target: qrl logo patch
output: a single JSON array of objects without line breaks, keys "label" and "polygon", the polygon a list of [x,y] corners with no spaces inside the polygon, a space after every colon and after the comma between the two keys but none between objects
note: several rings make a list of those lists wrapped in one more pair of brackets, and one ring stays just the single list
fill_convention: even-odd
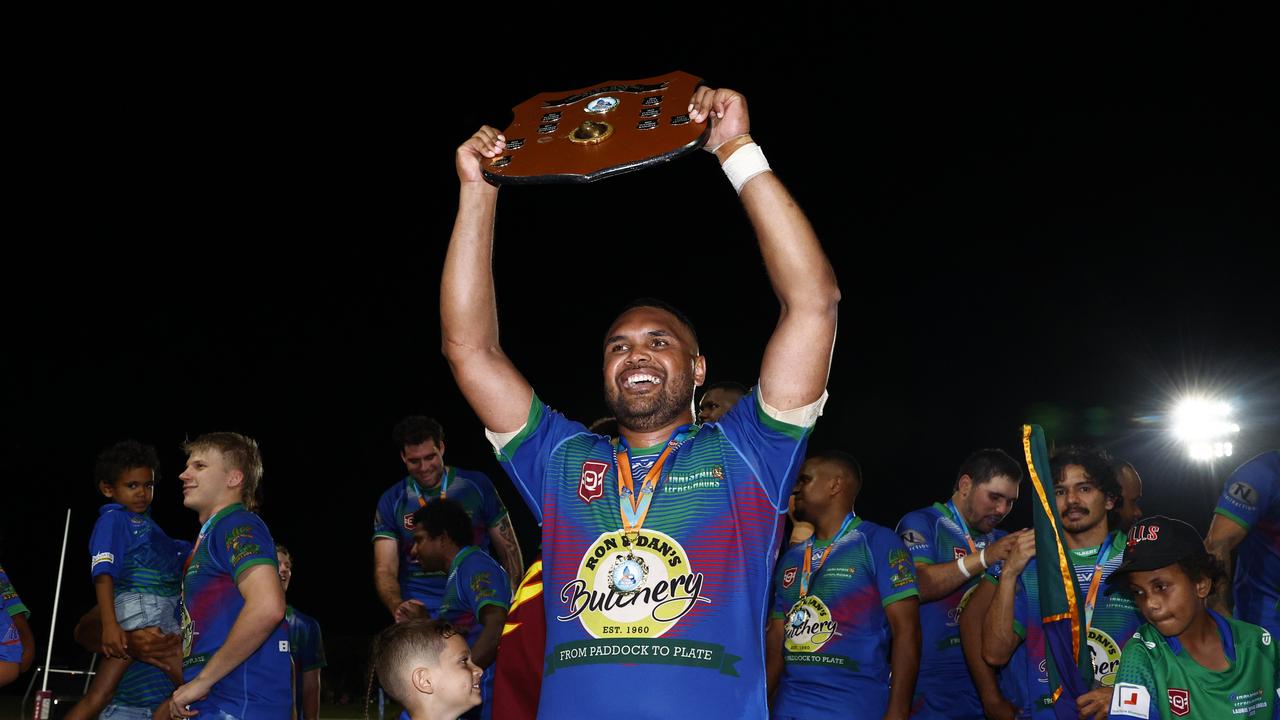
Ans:
[{"label": "qrl logo patch", "polygon": [[1186,715],[1190,712],[1189,694],[1188,690],[1175,688],[1168,689],[1168,700],[1171,711],[1176,716],[1181,717]]},{"label": "qrl logo patch", "polygon": [[403,516],[403,528],[411,532],[414,528],[414,513],[408,513]]},{"label": "qrl logo patch", "polygon": [[599,461],[585,461],[582,466],[578,491],[578,495],[586,504],[603,497],[603,481],[609,467],[607,463]]},{"label": "qrl logo patch", "polygon": [[783,588],[785,589],[790,587],[794,582],[797,575],[798,569],[797,567],[791,567],[784,570],[783,577]]},{"label": "qrl logo patch", "polygon": [[959,547],[955,547],[953,549],[954,559],[964,558],[968,554],[966,549]]}]

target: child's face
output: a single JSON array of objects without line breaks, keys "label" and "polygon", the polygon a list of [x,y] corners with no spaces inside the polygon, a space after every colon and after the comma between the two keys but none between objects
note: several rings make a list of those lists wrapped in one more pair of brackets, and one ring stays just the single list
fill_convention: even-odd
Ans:
[{"label": "child's face", "polygon": [[291,580],[291,560],[289,555],[279,551],[277,552],[278,566],[278,574],[284,590],[287,591]]},{"label": "child's face", "polygon": [[459,714],[470,708],[480,704],[482,700],[480,686],[483,671],[471,661],[470,651],[463,637],[456,634],[446,639],[444,648],[438,657],[434,667],[430,668],[433,693],[432,703],[446,710],[457,710]]},{"label": "child's face", "polygon": [[122,505],[131,512],[138,513],[144,513],[153,501],[155,483],[152,469],[145,467],[140,467],[126,470],[118,476],[113,484],[109,485],[104,484],[100,485],[101,492],[107,497]]},{"label": "child's face", "polygon": [[1166,637],[1180,636],[1204,610],[1207,597],[1211,588],[1211,581],[1206,578],[1194,583],[1177,563],[1152,571],[1135,571],[1130,574],[1129,583],[1137,607],[1147,621]]}]

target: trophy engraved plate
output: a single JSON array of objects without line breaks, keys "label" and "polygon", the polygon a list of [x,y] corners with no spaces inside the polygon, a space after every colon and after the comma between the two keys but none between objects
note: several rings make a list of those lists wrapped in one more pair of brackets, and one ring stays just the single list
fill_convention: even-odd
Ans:
[{"label": "trophy engraved plate", "polygon": [[710,133],[710,123],[692,123],[688,114],[663,116],[664,98],[669,99],[668,110],[683,111],[701,79],[678,71],[663,76],[629,81],[611,81],[575,90],[540,93],[513,108],[513,122],[502,131],[508,142],[505,151],[482,167],[487,180],[494,184],[584,183],[664,163],[700,148]]}]

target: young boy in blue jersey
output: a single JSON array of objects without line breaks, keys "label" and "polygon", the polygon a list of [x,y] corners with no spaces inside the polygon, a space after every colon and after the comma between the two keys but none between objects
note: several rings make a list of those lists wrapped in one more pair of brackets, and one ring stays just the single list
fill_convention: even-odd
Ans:
[{"label": "young boy in blue jersey", "polygon": [[478,720],[488,720],[492,717],[494,664],[510,604],[510,582],[501,566],[480,548],[471,543],[470,520],[464,506],[449,499],[435,499],[414,514],[414,552],[424,570],[446,573],[447,581],[437,618],[447,622],[463,635],[471,649],[471,662],[484,670],[481,686],[483,700],[481,706],[471,710],[463,717]]},{"label": "young boy in blue jersey", "polygon": [[1207,551],[1198,533],[1184,521],[1162,516],[1142,518],[1129,530],[1126,561],[1108,580],[1110,587],[1132,596],[1146,621],[1124,645],[1109,717],[1172,720],[1226,719],[1259,720],[1280,718],[1280,649],[1268,629],[1219,614],[1207,605],[1215,584],[1226,580],[1223,568]]},{"label": "young boy in blue jersey", "polygon": [[375,639],[371,655],[371,663],[382,689],[405,708],[401,720],[454,720],[481,703],[481,669],[472,662],[470,650],[459,632],[448,623],[440,620],[411,619],[385,628]]},{"label": "young boy in blue jersey", "polygon": [[[289,630],[289,643],[294,665],[295,707],[296,720],[316,720],[319,710],[321,683],[321,669],[327,666],[320,626],[315,619],[297,610],[291,605],[286,605],[286,620]],[[286,596],[292,579],[293,560],[290,550],[278,542],[276,548],[280,581]]]},{"label": "young boy in blue jersey", "polygon": [[[190,543],[171,539],[149,516],[159,464],[154,448],[130,439],[114,444],[97,457],[94,476],[96,488],[110,501],[102,506],[89,543],[91,570],[102,629],[102,659],[86,695],[67,713],[68,720],[80,720],[96,716],[109,702],[131,661],[126,632],[152,626],[169,635],[179,632],[177,608],[181,586],[181,561],[190,550]],[[181,666],[176,660],[164,669],[173,683],[181,683]]]},{"label": "young boy in blue jersey", "polygon": [[183,656],[184,684],[176,689],[167,704],[170,718],[200,716],[204,720],[289,720],[293,715],[292,666],[285,615],[284,591],[279,580],[274,542],[265,524],[256,513],[258,488],[263,474],[261,455],[256,441],[234,432],[209,433],[183,445],[189,456],[181,477],[185,506],[197,513],[202,526],[183,575]]}]

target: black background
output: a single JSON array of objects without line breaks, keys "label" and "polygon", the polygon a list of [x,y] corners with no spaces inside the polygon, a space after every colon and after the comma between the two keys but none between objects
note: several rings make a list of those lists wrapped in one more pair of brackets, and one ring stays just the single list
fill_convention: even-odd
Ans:
[{"label": "black background", "polygon": [[[0,557],[31,608],[43,663],[65,512],[73,512],[54,663],[76,661],[68,627],[93,601],[83,559],[100,498],[90,483],[94,455],[127,436],[157,445],[164,468],[152,512],[173,536],[194,537],[198,522],[180,504],[181,441],[210,430],[235,429],[259,439],[266,464],[264,518],[296,557],[291,602],[321,620],[331,645],[358,648],[387,620],[371,585],[370,524],[378,495],[404,474],[389,429],[404,414],[429,413],[446,424],[447,461],[494,477],[530,558],[537,547],[537,527],[492,457],[439,352],[438,279],[457,197],[452,150],[481,123],[506,124],[509,108],[533,94],[685,70],[749,98],[753,135],[813,221],[838,273],[844,297],[827,409],[810,446],[855,452],[867,474],[859,514],[890,527],[904,512],[946,498],[958,464],[971,449],[995,445],[1019,457],[1020,423],[1041,422],[1053,441],[1098,444],[1135,463],[1146,480],[1146,510],[1180,515],[1204,530],[1225,473],[1280,437],[1280,339],[1275,300],[1276,128],[1259,19],[1202,9],[1052,11],[920,7],[898,11],[807,4],[792,15],[747,16],[745,8],[692,8],[696,16],[617,21],[589,14],[529,32],[527,22],[576,16],[567,9],[459,7],[437,17],[136,18],[65,34],[50,26],[18,72],[11,220],[4,254],[3,437],[8,482],[0,512]],[[501,192],[496,263],[504,347],[547,401],[584,422],[602,415],[599,339],[617,308],[634,295],[662,296],[691,314],[710,364],[709,379],[752,383],[777,310],[745,217],[712,158],[700,152],[663,167],[584,186],[510,188]],[[1242,429],[1233,457],[1215,466],[1193,465],[1168,434],[1165,413],[1187,391],[1204,391],[1234,402]],[[1006,524],[1025,525],[1030,507],[1024,498]]]}]

